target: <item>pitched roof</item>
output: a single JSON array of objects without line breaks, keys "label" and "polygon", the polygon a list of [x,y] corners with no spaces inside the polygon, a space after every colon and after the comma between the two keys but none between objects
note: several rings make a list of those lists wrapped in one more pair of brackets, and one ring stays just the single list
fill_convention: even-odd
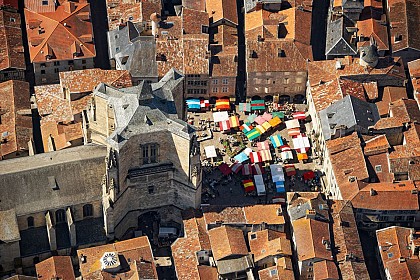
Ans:
[{"label": "pitched roof", "polygon": [[[402,181],[397,183],[392,183],[385,182],[368,184],[356,194],[351,201],[354,208],[378,210],[420,210],[419,197],[417,192],[411,193],[418,188],[413,181]],[[404,200],[404,204],[400,202]]]},{"label": "pitched roof", "polygon": [[317,279],[330,279],[328,280],[340,279],[339,276],[336,264],[333,261],[329,260],[321,260],[323,261],[316,262],[313,264],[313,268],[314,278]]},{"label": "pitched roof", "polygon": [[[390,31],[392,50],[394,53],[405,48],[412,48],[420,50],[420,39],[417,35],[417,29],[416,27],[420,25],[420,2],[416,0],[388,0],[387,4],[388,10],[389,19],[389,23],[391,27]],[[401,40],[396,41],[396,38],[401,39]]]},{"label": "pitched roof", "polygon": [[38,278],[45,279],[54,279],[58,278],[63,279],[70,279],[68,280],[76,279],[73,269],[72,261],[70,256],[53,256],[35,265]]},{"label": "pitched roof", "polygon": [[21,239],[20,235],[19,230],[16,213],[14,209],[4,211],[0,211],[0,221],[2,222],[2,226],[0,229],[0,240],[3,242],[7,243],[16,242],[20,240]]},{"label": "pitched roof", "polygon": [[223,19],[227,20],[236,25],[238,24],[238,19],[237,12],[236,1],[226,0],[207,0],[206,3],[206,10],[210,19],[210,23],[215,23]]},{"label": "pitched roof", "polygon": [[25,151],[29,150],[28,143],[32,137],[32,121],[31,106],[29,98],[30,97],[29,84],[26,82],[14,80],[10,80],[2,83],[0,83],[0,116],[1,120],[0,125],[0,137],[4,139],[5,142],[0,145],[0,157],[16,152]]},{"label": "pitched roof", "polygon": [[101,267],[100,258],[102,258],[105,252],[115,252],[119,255],[122,255],[128,263],[127,271],[115,274],[122,280],[127,279],[134,279],[130,277],[136,274],[136,279],[158,279],[153,255],[147,235],[135,238],[118,242],[111,244],[103,245],[89,248],[81,249],[77,251],[78,258],[80,259],[82,255],[86,257],[86,262],[80,262],[80,269],[83,279],[110,279],[111,275],[106,272],[101,271]]},{"label": "pitched roof", "polygon": [[[357,29],[358,27],[357,35],[361,37],[368,38],[373,37],[377,45],[379,51],[384,50],[389,50],[388,39],[387,27],[379,21],[372,18],[364,20],[357,21]],[[370,43],[368,39],[367,41],[358,43],[358,47],[363,46]]]},{"label": "pitched roof", "polygon": [[386,136],[384,135],[379,135],[365,141],[364,142],[364,154],[368,156],[371,155],[378,153],[386,152],[387,150],[391,148]]},{"label": "pitched roof", "polygon": [[418,59],[408,63],[408,67],[411,79],[414,92],[414,97],[419,105],[420,108],[420,59]]},{"label": "pitched roof", "polygon": [[275,204],[268,204],[264,205],[258,204],[259,205],[246,206],[243,208],[247,224],[260,224],[264,223],[272,225],[280,225],[285,223],[284,216],[279,212],[280,206]]},{"label": "pitched roof", "polygon": [[385,87],[383,91],[382,100],[378,102],[376,102],[379,112],[381,116],[386,115],[389,113],[390,108],[390,104],[399,99],[403,98],[407,98],[407,94],[406,89],[405,87]]},{"label": "pitched roof", "polygon": [[349,28],[354,27],[354,24],[347,16],[343,15],[336,19],[332,20],[328,20],[327,26],[326,43],[325,55],[356,55],[357,53],[356,45],[351,40],[353,33],[349,32]]},{"label": "pitched roof", "polygon": [[246,222],[245,215],[242,207],[233,207],[219,206],[210,205],[202,207],[203,214],[206,224],[214,224],[218,222],[229,224],[245,224]]},{"label": "pitched roof", "polygon": [[214,258],[217,261],[233,255],[237,255],[244,256],[248,254],[248,250],[247,248],[242,230],[228,226],[219,226],[221,227],[214,228],[208,231],[211,246]]},{"label": "pitched roof", "polygon": [[337,250],[336,256],[338,263],[339,269],[344,280],[349,280],[354,279],[358,280],[369,279],[368,271],[365,263],[363,260],[364,257],[355,219],[352,206],[350,201],[338,200],[334,200],[331,206],[331,213],[333,221],[332,225],[334,238],[334,245]]},{"label": "pitched roof", "polygon": [[12,7],[16,9],[17,11],[18,7],[18,0],[0,0],[0,6]]},{"label": "pitched roof", "polygon": [[78,2],[71,2],[66,0],[58,6],[51,12],[36,12],[31,5],[27,5],[24,11],[26,20],[30,58],[31,62],[44,62],[48,60],[68,60],[86,58],[92,58],[96,56],[95,47],[93,41],[93,34],[92,25],[90,21],[90,5],[85,0]]},{"label": "pitched roof", "polygon": [[253,232],[249,232],[248,235],[250,250],[254,257],[254,261],[257,262],[267,257],[284,256],[291,256],[292,254],[290,240],[287,238],[285,233],[275,231],[269,229],[265,229],[265,230]]},{"label": "pitched roof", "polygon": [[295,280],[294,276],[292,264],[291,259],[287,257],[282,257],[277,259],[277,265],[269,267],[266,268],[258,271],[259,277],[260,280]]},{"label": "pitched roof", "polygon": [[328,223],[322,222],[317,220],[305,218],[302,218],[292,222],[293,230],[295,238],[295,244],[297,249],[298,259],[300,261],[309,260],[313,258],[329,260],[332,260],[332,255],[331,251],[327,250],[325,242],[330,242],[329,229]]},{"label": "pitched roof", "polygon": [[6,69],[11,68],[22,69],[26,69],[22,37],[21,28],[21,21],[20,14],[7,11],[8,10],[0,10],[0,41],[5,43],[0,44],[0,71]]},{"label": "pitched roof", "polygon": [[214,271],[210,271],[205,267],[199,266],[196,254],[198,251],[211,249],[210,242],[203,216],[199,211],[190,209],[183,212],[184,234],[185,232],[184,238],[178,238],[171,246],[177,277],[180,279],[215,279],[213,278],[199,278],[202,276],[213,275]]},{"label": "pitched roof", "polygon": [[319,192],[287,192],[287,201],[288,205],[287,210],[292,221],[305,217],[307,213],[307,211],[311,210],[315,210],[316,214],[316,218],[325,220],[329,220],[328,210],[328,206],[324,207],[327,203],[326,201]]}]

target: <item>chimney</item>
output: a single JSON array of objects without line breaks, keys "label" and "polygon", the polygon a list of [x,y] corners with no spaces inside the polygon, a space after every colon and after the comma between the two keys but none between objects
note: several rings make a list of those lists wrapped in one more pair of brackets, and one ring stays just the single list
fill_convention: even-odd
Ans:
[{"label": "chimney", "polygon": [[317,212],[313,209],[310,209],[306,210],[306,218],[311,219],[315,219],[316,213]]},{"label": "chimney", "polygon": [[370,196],[374,196],[378,194],[377,193],[372,187],[370,190]]}]

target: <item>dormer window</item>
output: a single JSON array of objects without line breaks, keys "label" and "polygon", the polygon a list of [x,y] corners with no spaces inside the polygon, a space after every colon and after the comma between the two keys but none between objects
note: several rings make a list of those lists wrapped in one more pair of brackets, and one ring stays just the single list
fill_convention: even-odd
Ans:
[{"label": "dormer window", "polygon": [[279,48],[278,51],[278,57],[286,57],[286,54],[284,50]]},{"label": "dormer window", "polygon": [[402,34],[398,34],[394,36],[394,39],[395,43],[402,41]]},{"label": "dormer window", "polygon": [[44,6],[48,5],[48,0],[43,0],[42,3],[43,7]]}]

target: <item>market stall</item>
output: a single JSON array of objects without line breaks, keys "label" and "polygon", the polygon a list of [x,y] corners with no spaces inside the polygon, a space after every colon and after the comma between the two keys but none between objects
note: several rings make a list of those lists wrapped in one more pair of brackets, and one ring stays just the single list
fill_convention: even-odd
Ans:
[{"label": "market stall", "polygon": [[216,158],[217,156],[217,155],[216,151],[215,146],[206,146],[205,148],[204,146],[206,157],[207,158]]},{"label": "market stall", "polygon": [[200,103],[201,110],[208,110],[208,109],[210,106],[209,100],[201,100]]},{"label": "market stall", "polygon": [[221,163],[218,167],[220,171],[221,171],[223,175],[228,175],[232,173],[230,172],[232,172],[230,167],[225,163],[223,163],[225,162]]},{"label": "market stall", "polygon": [[267,121],[265,122],[261,125],[265,130],[266,131],[270,130],[272,128],[271,124]]},{"label": "market stall", "polygon": [[262,175],[254,175],[254,179],[255,185],[257,191],[257,195],[260,196],[266,195],[266,190],[263,177]]},{"label": "market stall", "polygon": [[239,153],[238,155],[234,156],[234,160],[240,163],[244,162],[249,159],[248,155],[247,155],[243,152]]},{"label": "market stall", "polygon": [[213,115],[213,121],[215,122],[219,122],[229,120],[229,117],[228,112],[224,111],[222,112],[214,112]]},{"label": "market stall", "polygon": [[225,132],[225,131],[229,131],[230,129],[230,124],[229,120],[226,120],[219,122],[219,125],[220,131]]},{"label": "market stall", "polygon": [[306,118],[306,113],[301,111],[297,112],[296,112],[292,114],[293,118],[299,120],[305,120]]},{"label": "market stall", "polygon": [[261,159],[263,162],[267,162],[272,161],[272,157],[271,152],[270,150],[260,150],[259,153],[261,157]]},{"label": "market stall", "polygon": [[270,120],[268,122],[271,126],[272,127],[274,128],[280,125],[282,121],[281,120],[280,118],[276,116],[277,117],[274,117]]},{"label": "market stall", "polygon": [[216,100],[216,106],[215,106],[217,110],[230,110],[230,104],[229,99],[220,99]]},{"label": "market stall", "polygon": [[200,101],[199,99],[187,99],[186,102],[187,106],[187,110],[190,111],[197,111],[201,110],[201,106]]},{"label": "market stall", "polygon": [[265,141],[259,142],[257,142],[257,146],[258,150],[268,150],[270,149],[269,144],[269,143],[266,139]]},{"label": "market stall", "polygon": [[292,164],[288,164],[290,165],[286,165],[284,166],[285,170],[287,176],[292,176],[296,175],[296,170],[294,165]]},{"label": "market stall", "polygon": [[256,163],[252,165],[253,173],[253,174],[258,175],[262,175],[264,173],[264,169],[260,163]]},{"label": "market stall", "polygon": [[280,146],[281,153],[281,157],[283,161],[285,161],[292,160],[293,158],[293,154],[289,145],[284,145]]},{"label": "market stall", "polygon": [[267,121],[263,118],[261,117],[263,116],[257,116],[254,120],[254,122],[258,124],[259,125],[263,124],[263,123]]},{"label": "market stall", "polygon": [[247,180],[242,180],[242,184],[244,187],[245,192],[249,193],[250,192],[255,191],[255,186],[253,180],[249,179]]},{"label": "market stall", "polygon": [[252,101],[251,102],[251,111],[260,110],[265,110],[265,104],[264,100],[254,100]]},{"label": "market stall", "polygon": [[234,172],[236,174],[240,172],[238,171],[241,171],[243,167],[243,164],[239,162],[234,162],[236,163],[233,163],[230,167],[233,173]]},{"label": "market stall", "polygon": [[258,163],[262,161],[262,160],[261,156],[259,152],[251,152],[250,157],[251,162],[254,163]]},{"label": "market stall", "polygon": [[239,103],[239,111],[242,112],[251,112],[251,104],[249,103]]},{"label": "market stall", "polygon": [[239,127],[239,120],[238,116],[234,115],[236,116],[231,116],[229,119],[230,126],[231,128],[235,128]]},{"label": "market stall", "polygon": [[293,146],[295,148],[293,149],[298,151],[298,153],[306,153],[306,151],[308,151],[310,147],[310,143],[308,137],[303,134],[299,133],[300,134],[292,138]]},{"label": "market stall", "polygon": [[266,112],[264,112],[264,115],[263,113],[262,117],[265,121],[269,121],[274,117],[272,115]]},{"label": "market stall", "polygon": [[280,193],[285,192],[285,183],[284,185],[285,179],[283,169],[281,165],[276,164],[272,164],[271,166],[270,164],[270,169],[273,183],[275,183],[276,189],[276,191]]},{"label": "market stall", "polygon": [[261,134],[262,134],[266,132],[266,130],[262,125],[258,125],[254,128]]},{"label": "market stall", "polygon": [[244,164],[242,170],[242,175],[252,175],[252,168],[251,164]]},{"label": "market stall", "polygon": [[245,123],[241,126],[240,127],[240,128],[243,133],[247,133],[253,129],[253,126],[249,123]]},{"label": "market stall", "polygon": [[253,129],[244,135],[246,135],[248,139],[248,140],[253,141],[251,140],[257,139],[260,135],[261,137],[261,133],[255,128]]},{"label": "market stall", "polygon": [[279,135],[271,135],[269,138],[274,148],[275,148],[279,147],[283,145],[283,141],[281,136]]}]

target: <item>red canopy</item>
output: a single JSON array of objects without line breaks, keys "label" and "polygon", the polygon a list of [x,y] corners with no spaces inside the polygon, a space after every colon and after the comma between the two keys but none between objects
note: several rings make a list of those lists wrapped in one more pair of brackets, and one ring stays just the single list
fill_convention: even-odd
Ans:
[{"label": "red canopy", "polygon": [[303,112],[299,111],[301,112],[296,112],[292,114],[293,118],[295,119],[302,120],[306,119],[306,115],[305,112]]},{"label": "red canopy", "polygon": [[229,175],[231,172],[231,168],[225,163],[223,163],[219,165],[219,169],[223,174],[224,175]]},{"label": "red canopy", "polygon": [[315,177],[315,173],[312,171],[307,171],[309,172],[305,172],[303,175],[304,180],[310,180],[314,178]]},{"label": "red canopy", "polygon": [[287,177],[288,176],[296,175],[296,170],[294,165],[292,164],[288,165],[286,165],[284,166]]}]

